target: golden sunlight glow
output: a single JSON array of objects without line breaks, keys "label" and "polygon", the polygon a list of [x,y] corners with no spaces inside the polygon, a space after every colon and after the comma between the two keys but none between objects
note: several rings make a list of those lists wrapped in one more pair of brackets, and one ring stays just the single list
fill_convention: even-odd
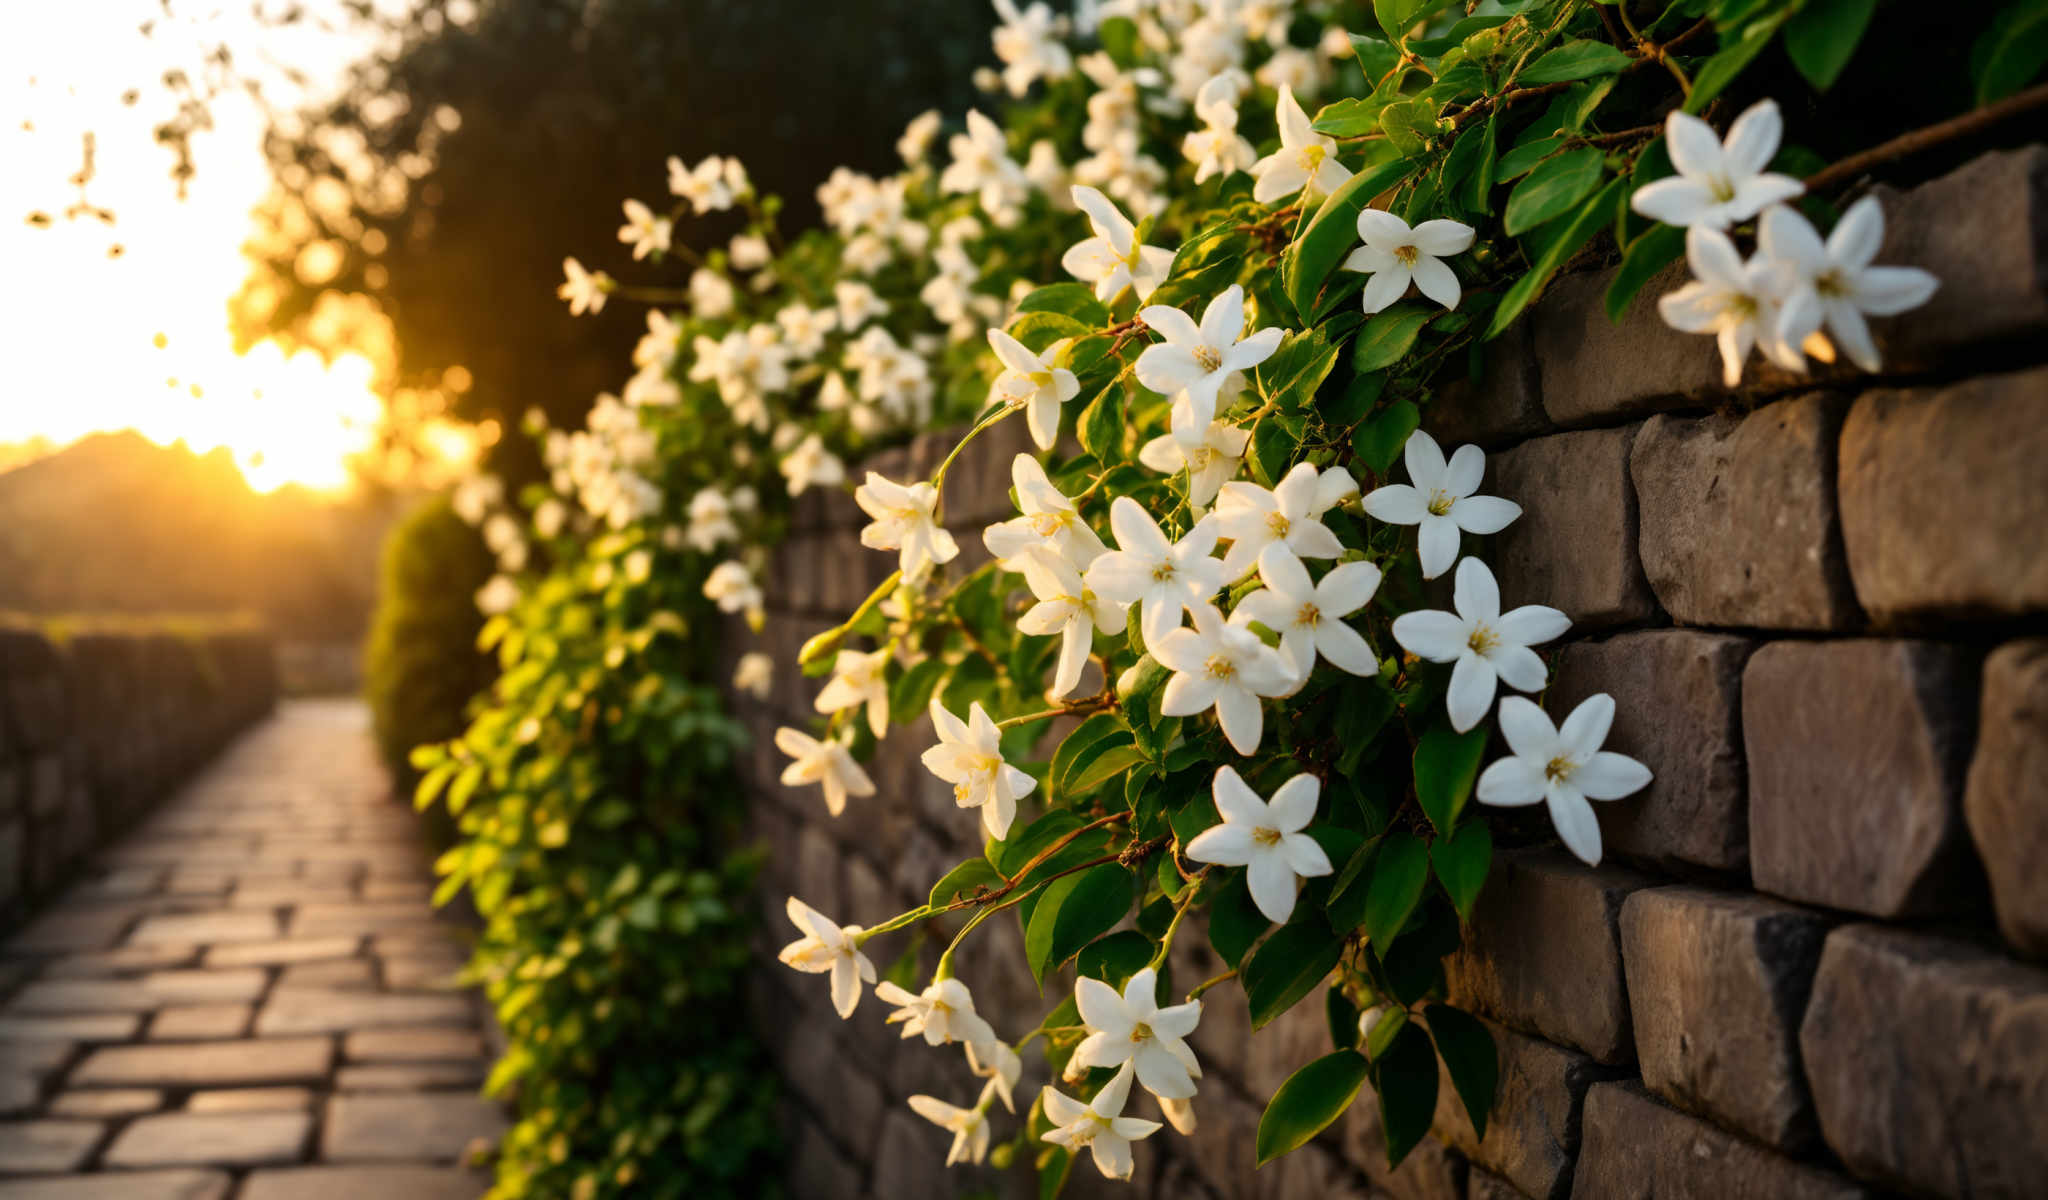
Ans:
[{"label": "golden sunlight glow", "polygon": [[161,444],[181,439],[197,453],[226,446],[253,488],[266,493],[288,483],[323,490],[340,490],[350,483],[349,460],[373,449],[382,412],[382,403],[370,385],[376,368],[359,354],[343,354],[330,366],[311,350],[301,350],[287,358],[275,343],[263,343],[242,356],[231,356],[212,365],[216,373],[200,394],[131,413],[132,427]]}]

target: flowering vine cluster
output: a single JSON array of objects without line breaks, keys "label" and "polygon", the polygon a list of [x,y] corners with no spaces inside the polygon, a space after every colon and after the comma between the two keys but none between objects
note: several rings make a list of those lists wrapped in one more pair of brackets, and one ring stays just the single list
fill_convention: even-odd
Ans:
[{"label": "flowering vine cluster", "polygon": [[[1765,98],[1716,133],[1717,99],[1798,4],[1677,4],[1649,24],[1575,0],[1333,2],[1114,0],[1069,14],[997,0],[996,59],[982,83],[1008,107],[911,121],[892,176],[836,169],[817,191],[827,227],[787,241],[737,160],[669,161],[670,212],[629,200],[619,237],[637,260],[688,265],[680,286],[634,286],[568,260],[561,294],[576,314],[621,297],[652,303],[632,378],[576,431],[538,430],[551,480],[516,506],[481,480],[457,497],[505,568],[477,598],[503,638],[555,587],[605,595],[625,670],[678,620],[645,597],[683,589],[761,630],[768,553],[796,496],[859,509],[861,543],[895,567],[856,611],[785,664],[747,648],[731,684],[764,697],[791,668],[823,677],[811,726],[776,730],[786,786],[817,789],[834,818],[875,795],[874,745],[929,717],[923,767],[953,792],[962,834],[986,840],[911,910],[850,925],[790,897],[787,966],[824,976],[835,1011],[856,1020],[871,990],[905,1037],[964,1053],[960,1092],[909,1103],[952,1137],[947,1162],[1027,1159],[1056,1181],[1085,1153],[1105,1176],[1131,1176],[1136,1141],[1197,1128],[1204,1065],[1191,1045],[1210,988],[1241,987],[1257,1028],[1314,995],[1331,1015],[1332,1046],[1272,1096],[1258,1135],[1260,1162],[1305,1144],[1371,1083],[1396,1162],[1429,1128],[1441,1068],[1483,1134],[1498,1074],[1485,1025],[1448,1002],[1443,966],[1490,870],[1495,822],[1519,838],[1555,837],[1588,864],[1603,854],[1596,807],[1649,786],[1651,767],[1603,748],[1616,711],[1611,696],[1547,713],[1544,649],[1570,630],[1566,613],[1502,590],[1482,550],[1542,498],[1486,495],[1484,454],[1420,429],[1429,405],[1598,233],[1621,239],[1612,311],[1682,252],[1696,279],[1656,303],[1672,326],[1716,335],[1731,388],[1753,348],[1787,371],[1840,351],[1865,370],[1881,361],[1869,318],[1909,310],[1935,289],[1924,271],[1875,265],[1883,214],[1865,197],[1820,236],[1801,182],[1777,168],[1783,121]],[[1000,1027],[956,969],[959,947],[989,920],[1015,918],[1035,979],[1073,973],[1036,1027]],[[976,529],[949,522],[945,502],[964,446],[1016,421],[1033,447],[1008,464],[1014,514]],[[915,430],[964,425],[967,432],[925,478],[849,466]],[[676,218],[731,210],[747,227],[702,256],[674,236]],[[1174,945],[1201,928],[1228,969],[1207,980],[1173,979]],[[1024,1052],[1036,1047],[1051,1081],[1028,1094]],[[929,976],[917,973],[925,942],[942,947]]]}]

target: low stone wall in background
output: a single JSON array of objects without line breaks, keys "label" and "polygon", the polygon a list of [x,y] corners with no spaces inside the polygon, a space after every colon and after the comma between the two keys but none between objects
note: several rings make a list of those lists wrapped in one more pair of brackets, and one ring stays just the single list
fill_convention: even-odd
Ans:
[{"label": "low stone wall in background", "polygon": [[[1653,282],[1619,328],[1601,312],[1604,276],[1567,277],[1493,353],[1486,377],[1442,396],[1429,413],[1439,440],[1487,446],[1490,493],[1515,498],[1525,515],[1490,547],[1506,604],[1551,603],[1574,616],[1574,638],[1552,649],[1554,713],[1599,690],[1619,702],[1611,747],[1658,772],[1650,790],[1600,809],[1611,861],[1595,870],[1541,844],[1503,850],[1450,974],[1454,999],[1490,1018],[1501,1053],[1501,1088],[1487,1137],[1476,1139],[1445,1084],[1435,1132],[1398,1172],[1387,1171],[1370,1094],[1310,1147],[1253,1171],[1258,1107],[1290,1072],[1331,1048],[1320,1003],[1309,1002],[1253,1036],[1240,991],[1214,988],[1193,1043],[1205,1067],[1195,1138],[1164,1132],[1140,1145],[1134,1183],[1107,1186],[1083,1163],[1068,1194],[1152,1198],[1859,1197],[1893,1191],[1952,1198],[2037,1196],[2048,1169],[2048,647],[2048,159],[2048,149],[1986,155],[1945,178],[1884,198],[1890,237],[1878,261],[1931,268],[1943,286],[1929,306],[1881,329],[1888,372],[1878,379],[1823,367],[1808,379],[1757,372],[1738,395],[1722,391],[1712,341],[1665,329],[1650,300],[1680,277]],[[790,892],[841,921],[871,923],[916,904],[946,868],[981,850],[976,824],[917,762],[930,722],[891,735],[870,768],[879,792],[829,819],[814,789],[782,789],[772,729],[807,722],[818,686],[795,668],[803,641],[844,617],[893,566],[893,557],[858,547],[856,506],[837,495],[807,499],[771,571],[771,619],[759,643],[734,625],[730,656],[758,643],[778,665],[771,697],[733,701],[756,739],[744,772],[768,860],[754,1013],[789,1082],[790,1186],[797,1197],[945,1197],[1014,1186],[988,1171],[942,1167],[947,1137],[904,1107],[918,1091],[966,1104],[976,1091],[957,1050],[900,1041],[872,996],[841,1023],[821,986],[774,963]],[[1016,1037],[1061,997],[1030,982],[1015,921],[978,932],[957,965],[997,1030]],[[1005,425],[955,463],[945,502],[968,568],[985,559],[980,528],[1010,514],[1007,462],[1026,442]],[[868,465],[896,479],[927,478],[951,439],[931,436]],[[1199,929],[1183,932],[1173,958],[1179,987],[1220,970]]]},{"label": "low stone wall in background", "polygon": [[269,635],[244,629],[82,632],[59,637],[30,624],[0,625],[0,931],[13,926],[25,912],[61,884],[90,852],[117,836],[240,731],[271,710],[277,696],[277,675]]}]

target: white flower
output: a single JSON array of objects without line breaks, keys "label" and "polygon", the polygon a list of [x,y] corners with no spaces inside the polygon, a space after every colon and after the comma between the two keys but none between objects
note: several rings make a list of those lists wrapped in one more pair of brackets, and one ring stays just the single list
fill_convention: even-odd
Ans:
[{"label": "white flower", "polygon": [[1254,568],[1267,548],[1276,545],[1293,557],[1327,559],[1340,557],[1344,551],[1341,541],[1320,521],[1317,503],[1321,475],[1312,463],[1302,462],[1293,467],[1271,491],[1247,480],[1222,484],[1214,513],[1219,536],[1233,541],[1221,567],[1226,581],[1240,579]]},{"label": "white flower", "polygon": [[829,813],[835,817],[842,814],[848,795],[864,797],[874,794],[875,788],[868,775],[839,742],[820,741],[786,725],[775,732],[776,747],[794,759],[782,772],[779,780],[784,786],[795,787],[815,783],[821,785]]},{"label": "white flower", "polygon": [[859,925],[840,926],[792,896],[786,902],[786,914],[804,936],[784,947],[777,956],[784,964],[808,973],[829,973],[832,1002],[841,1019],[848,1018],[856,1008],[861,994],[861,982],[873,983],[877,977],[873,964],[858,948],[855,937],[863,931]]},{"label": "white flower", "polygon": [[750,571],[739,561],[727,561],[720,564],[708,573],[702,590],[706,598],[713,600],[721,611],[729,613],[758,611],[763,606],[764,598]]},{"label": "white flower", "polygon": [[1012,478],[1022,516],[989,526],[983,533],[984,544],[1007,570],[1023,572],[1023,557],[1036,549],[1044,549],[1082,571],[1107,550],[1097,534],[1081,517],[1077,508],[1046,476],[1043,466],[1032,455],[1020,453],[1013,459]]},{"label": "white flower", "polygon": [[1282,85],[1275,113],[1282,147],[1256,163],[1251,169],[1256,178],[1253,198],[1265,205],[1305,190],[1308,195],[1333,193],[1349,179],[1352,173],[1337,161],[1335,140],[1315,132],[1289,87]]},{"label": "white flower", "polygon": [[1305,681],[1318,656],[1352,675],[1369,676],[1377,673],[1377,661],[1363,636],[1342,621],[1371,600],[1383,576],[1378,566],[1363,561],[1340,564],[1315,583],[1297,557],[1276,542],[1258,557],[1258,571],[1264,587],[1245,596],[1231,613],[1233,625],[1254,620],[1281,635],[1280,653],[1299,680]]},{"label": "white flower", "polygon": [[1317,814],[1321,780],[1307,773],[1295,775],[1277,789],[1269,803],[1260,799],[1231,766],[1220,766],[1212,782],[1212,794],[1222,821],[1189,841],[1183,854],[1190,860],[1232,867],[1245,865],[1250,893],[1257,909],[1273,923],[1284,924],[1292,915],[1300,878],[1328,875],[1334,869],[1321,845],[1303,831]]},{"label": "white flower", "polygon": [[1884,237],[1883,211],[1875,196],[1865,196],[1848,209],[1824,243],[1805,217],[1787,205],[1766,208],[1760,221],[1758,244],[1762,254],[1792,271],[1794,289],[1785,301],[1779,320],[1778,339],[1784,345],[1800,346],[1824,324],[1856,365],[1873,373],[1881,368],[1881,358],[1863,316],[1890,316],[1924,304],[1940,285],[1935,276],[1920,268],[1871,265]]},{"label": "white flower", "polygon": [[742,655],[736,666],[731,685],[737,690],[751,695],[757,699],[766,699],[772,687],[773,661],[767,654],[757,651],[751,651]]},{"label": "white flower", "polygon": [[1498,680],[1520,691],[1535,692],[1544,688],[1548,672],[1539,656],[1528,647],[1557,638],[1571,626],[1568,618],[1556,608],[1529,604],[1501,614],[1497,581],[1483,562],[1469,557],[1459,563],[1455,577],[1454,598],[1455,613],[1436,610],[1411,611],[1396,618],[1390,632],[1405,650],[1431,662],[1455,662],[1446,698],[1452,728],[1462,733],[1476,726],[1491,708]]},{"label": "white flower", "polygon": [[689,525],[685,536],[690,545],[701,552],[709,553],[724,541],[737,540],[739,536],[738,530],[731,517],[731,505],[727,498],[714,488],[706,487],[694,494],[688,506]]},{"label": "white flower", "polygon": [[1179,542],[1169,542],[1146,510],[1129,496],[1117,496],[1111,507],[1111,526],[1120,549],[1100,555],[1087,569],[1087,586],[1104,599],[1121,606],[1139,603],[1143,638],[1152,645],[1181,626],[1181,610],[1205,608],[1224,582],[1222,564],[1211,557],[1218,535],[1213,517],[1198,521]]},{"label": "white flower", "polygon": [[1664,142],[1676,175],[1647,184],[1634,192],[1630,205],[1639,215],[1671,225],[1721,230],[1754,216],[1766,207],[1802,194],[1804,185],[1789,176],[1764,171],[1777,150],[1782,132],[1782,119],[1776,103],[1766,98],[1751,106],[1731,126],[1725,143],[1700,118],[1675,110],[1666,118]]},{"label": "white flower", "polygon": [[1012,0],[994,0],[994,6],[1002,22],[993,32],[993,45],[996,55],[1005,65],[1001,76],[1011,96],[1022,97],[1036,79],[1058,80],[1072,73],[1072,56],[1059,38],[1059,23],[1046,3],[1039,0],[1020,12]]},{"label": "white flower", "polygon": [[888,306],[869,285],[855,281],[840,281],[833,285],[840,329],[849,335],[857,331],[871,319],[879,320],[888,314]]},{"label": "white flower", "polygon": [[1087,663],[1095,631],[1113,635],[1126,629],[1126,604],[1100,595],[1090,585],[1093,572],[1085,579],[1069,560],[1041,550],[1023,552],[1015,561],[1038,602],[1017,619],[1018,631],[1033,636],[1062,635],[1062,643],[1049,696],[1056,701],[1073,692]]},{"label": "white flower", "polygon": [[558,286],[557,296],[569,304],[572,315],[596,314],[603,309],[608,293],[616,287],[613,281],[604,271],[588,272],[573,256],[563,260],[565,282]]},{"label": "white flower", "polygon": [[1234,283],[1211,301],[1198,324],[1183,311],[1165,306],[1148,306],[1138,314],[1146,325],[1167,339],[1147,347],[1134,365],[1139,380],[1149,389],[1174,398],[1172,432],[1186,444],[1197,443],[1216,414],[1218,395],[1227,377],[1265,361],[1277,349],[1284,332],[1273,326],[1241,339],[1245,319],[1242,287]]},{"label": "white flower", "polygon": [[1205,430],[1199,443],[1191,447],[1184,446],[1179,438],[1170,433],[1149,440],[1140,448],[1138,460],[1149,468],[1168,475],[1185,469],[1189,475],[1189,503],[1199,509],[1214,499],[1222,485],[1236,474],[1242,464],[1250,435],[1247,429],[1212,420]]},{"label": "white flower", "polygon": [[508,611],[517,604],[520,592],[517,582],[507,575],[495,575],[476,591],[473,598],[479,612],[486,616],[495,616]]},{"label": "white flower", "polygon": [[779,310],[776,315],[777,324],[781,327],[784,343],[792,353],[805,358],[814,357],[823,350],[826,335],[838,326],[838,314],[832,307],[813,309],[801,304],[791,304]]},{"label": "white flower", "polygon": [[1112,1067],[1131,1062],[1140,1083],[1157,1096],[1183,1100],[1196,1094],[1194,1080],[1202,1075],[1200,1066],[1184,1039],[1196,1029],[1202,1008],[1199,1000],[1161,1009],[1156,1002],[1157,973],[1149,966],[1132,975],[1121,996],[1105,982],[1084,975],[1077,979],[1075,997],[1081,1018],[1091,1032],[1074,1051],[1073,1061],[1084,1067]]},{"label": "white flower", "polygon": [[1687,257],[1695,280],[1659,298],[1658,310],[1665,323],[1684,332],[1715,334],[1722,359],[1724,384],[1731,389],[1739,384],[1744,363],[1753,347],[1760,347],[1769,361],[1789,371],[1804,372],[1806,362],[1798,346],[1785,343],[1780,336],[1781,304],[1794,286],[1791,267],[1760,252],[1745,263],[1728,236],[1713,229],[1697,225],[1686,232]]},{"label": "white flower", "polygon": [[627,222],[618,231],[618,240],[632,247],[632,256],[637,261],[655,252],[665,253],[670,249],[672,232],[671,222],[665,217],[659,216],[638,200],[628,199],[622,203]]},{"label": "white flower", "polygon": [[450,499],[452,508],[461,520],[473,526],[482,522],[491,510],[504,502],[504,487],[502,479],[495,475],[477,474],[463,479],[452,491]]},{"label": "white flower", "polygon": [[1128,1179],[1135,1168],[1130,1143],[1148,1137],[1162,1126],[1157,1122],[1121,1116],[1130,1088],[1134,1069],[1127,1064],[1087,1105],[1049,1086],[1042,1091],[1041,1099],[1047,1121],[1055,1126],[1043,1139],[1077,1154],[1084,1144],[1090,1148],[1097,1169],[1107,1178]]},{"label": "white flower", "polygon": [[686,168],[680,159],[672,156],[667,161],[669,186],[672,193],[686,199],[698,214],[730,208],[735,197],[724,162],[717,156],[708,157],[695,168]]},{"label": "white flower", "polygon": [[876,738],[885,736],[889,722],[889,700],[886,670],[892,654],[886,647],[869,653],[842,649],[836,657],[833,677],[815,698],[814,707],[819,713],[828,714],[865,704],[869,726]]},{"label": "white flower", "polygon": [[907,1102],[914,1112],[955,1135],[944,1163],[948,1166],[962,1161],[977,1164],[983,1162],[989,1148],[991,1134],[985,1113],[981,1108],[960,1108],[922,1093],[909,1096]]},{"label": "white flower", "polygon": [[1053,365],[1053,361],[1066,344],[1064,340],[1053,344],[1041,355],[1035,354],[1009,334],[1000,329],[989,328],[987,339],[1005,368],[991,387],[989,402],[1025,408],[1027,424],[1034,441],[1042,449],[1051,449],[1057,436],[1061,405],[1078,395],[1078,381],[1071,370]]},{"label": "white flower", "polygon": [[957,1041],[971,1045],[996,1042],[992,1028],[975,1011],[974,1001],[967,987],[957,977],[934,981],[923,992],[914,994],[886,980],[877,987],[878,998],[897,1007],[886,1020],[890,1023],[902,1023],[904,1039],[921,1035],[928,1045],[936,1046]]},{"label": "white flower", "polygon": [[989,1079],[985,1094],[992,1091],[1003,1103],[1006,1109],[1014,1113],[1015,1107],[1013,1090],[1021,1077],[1022,1065],[1020,1056],[1012,1047],[1002,1041],[992,1041],[985,1043],[967,1043],[965,1050],[970,1070],[975,1076]]},{"label": "white flower", "polygon": [[1006,763],[1001,753],[999,729],[978,701],[971,703],[967,722],[949,713],[935,697],[928,709],[940,743],[923,751],[921,762],[934,776],[952,785],[957,806],[964,808],[979,808],[984,828],[993,840],[1005,839],[1015,816],[1017,801],[1033,791],[1036,781],[1025,772]]},{"label": "white flower", "polygon": [[1502,700],[1498,721],[1512,754],[1491,764],[1479,778],[1475,795],[1482,803],[1498,806],[1524,806],[1546,802],[1554,825],[1568,849],[1589,865],[1598,865],[1602,848],[1600,827],[1589,801],[1622,799],[1648,785],[1653,777],[1648,768],[1633,758],[1600,749],[1609,731],[1616,706],[1611,696],[1601,693],[1582,701],[1558,728],[1536,704],[1516,696]]},{"label": "white flower", "polygon": [[934,565],[948,562],[958,555],[958,546],[951,534],[934,522],[938,493],[931,483],[922,481],[905,487],[871,471],[855,493],[856,503],[874,519],[860,533],[862,544],[872,549],[898,549],[904,582],[920,582]]},{"label": "white flower", "polygon": [[694,312],[701,317],[715,319],[729,314],[734,306],[735,290],[725,277],[708,269],[700,268],[693,272],[689,284],[689,291]]},{"label": "white flower", "polygon": [[1483,535],[1496,533],[1521,515],[1521,506],[1502,498],[1474,495],[1484,473],[1484,453],[1474,445],[1459,446],[1447,463],[1438,443],[1427,433],[1417,429],[1404,446],[1404,458],[1412,485],[1389,484],[1376,489],[1363,499],[1364,510],[1373,518],[1392,525],[1419,525],[1418,546],[1424,579],[1436,579],[1452,566],[1458,557],[1461,530]]},{"label": "white flower", "polygon": [[1285,695],[1295,682],[1285,660],[1247,628],[1227,624],[1221,613],[1206,602],[1194,611],[1194,628],[1178,628],[1149,646],[1155,658],[1173,672],[1161,696],[1161,713],[1168,716],[1191,716],[1213,706],[1226,739],[1242,756],[1254,753],[1261,742],[1263,714],[1260,698]]},{"label": "white flower", "polygon": [[970,110],[966,118],[967,133],[954,135],[949,142],[952,161],[941,174],[938,184],[942,192],[977,194],[982,208],[1001,225],[1010,219],[1010,211],[1028,196],[1029,184],[1018,165],[1010,159],[1003,129],[978,111]]},{"label": "white flower", "polygon": [[845,469],[841,460],[826,448],[819,433],[809,433],[799,444],[780,460],[779,469],[788,482],[790,496],[800,495],[810,487],[834,487],[845,480]]},{"label": "white flower", "polygon": [[912,119],[896,143],[899,154],[907,165],[914,166],[925,159],[941,127],[941,114],[935,109],[929,109]]},{"label": "white flower", "polygon": [[1061,267],[1077,279],[1092,286],[1098,299],[1107,305],[1128,288],[1134,288],[1141,304],[1158,287],[1171,267],[1174,255],[1171,250],[1139,244],[1134,225],[1113,202],[1094,187],[1074,186],[1071,192],[1074,203],[1086,214],[1095,235],[1068,248],[1061,258]]},{"label": "white flower", "polygon": [[1424,295],[1448,309],[1455,309],[1462,295],[1459,280],[1440,258],[1470,250],[1476,236],[1473,228],[1460,222],[1442,218],[1425,221],[1411,229],[1402,218],[1384,210],[1365,208],[1357,216],[1357,230],[1364,244],[1353,250],[1341,264],[1344,270],[1372,273],[1361,294],[1363,310],[1369,314],[1380,312],[1401,298],[1412,282]]}]

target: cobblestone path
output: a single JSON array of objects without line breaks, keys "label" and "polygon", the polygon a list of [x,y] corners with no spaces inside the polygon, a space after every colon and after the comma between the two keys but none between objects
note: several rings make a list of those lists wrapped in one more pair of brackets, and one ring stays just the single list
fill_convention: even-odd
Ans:
[{"label": "cobblestone path", "polygon": [[457,1166],[474,1143],[494,1138],[505,1126],[498,1107],[475,1094],[489,1063],[480,998],[447,982],[465,957],[461,927],[437,918],[430,904],[431,875],[414,816],[390,791],[370,748],[365,712],[352,701],[291,701],[101,857],[69,893],[0,947],[0,1200],[473,1200],[486,1189],[484,1176]]}]

